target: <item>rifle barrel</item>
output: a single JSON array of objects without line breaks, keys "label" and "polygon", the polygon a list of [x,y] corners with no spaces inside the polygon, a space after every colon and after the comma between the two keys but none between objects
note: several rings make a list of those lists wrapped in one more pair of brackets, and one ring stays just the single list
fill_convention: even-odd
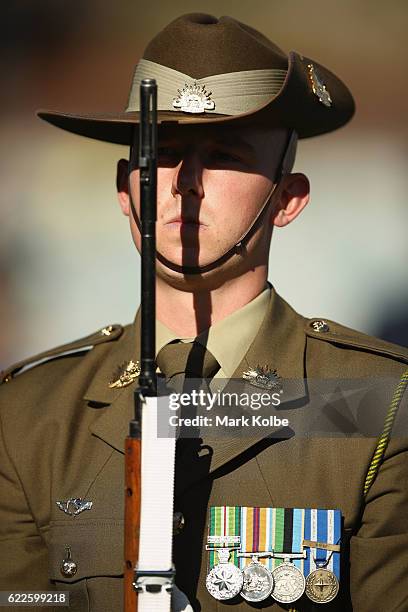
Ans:
[{"label": "rifle barrel", "polygon": [[139,172],[140,176],[141,255],[141,345],[139,385],[135,392],[135,415],[129,426],[129,435],[125,441],[125,557],[124,580],[124,612],[137,612],[137,593],[134,587],[135,575],[139,553],[140,513],[141,503],[141,428],[144,397],[157,395],[155,353],[155,289],[156,241],[155,233],[157,186],[157,88],[156,81],[152,79],[143,79],[140,88]]}]

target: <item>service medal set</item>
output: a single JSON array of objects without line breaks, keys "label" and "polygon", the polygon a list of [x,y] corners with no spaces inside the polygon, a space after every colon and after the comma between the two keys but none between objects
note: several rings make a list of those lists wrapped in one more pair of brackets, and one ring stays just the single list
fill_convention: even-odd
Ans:
[{"label": "service medal set", "polygon": [[217,600],[229,600],[239,595],[248,602],[259,602],[271,597],[278,602],[288,604],[295,602],[304,594],[315,603],[329,603],[335,598],[339,590],[340,570],[341,510],[282,508],[261,508],[220,506],[211,508],[206,548],[209,552],[209,570],[206,580],[207,591]]}]

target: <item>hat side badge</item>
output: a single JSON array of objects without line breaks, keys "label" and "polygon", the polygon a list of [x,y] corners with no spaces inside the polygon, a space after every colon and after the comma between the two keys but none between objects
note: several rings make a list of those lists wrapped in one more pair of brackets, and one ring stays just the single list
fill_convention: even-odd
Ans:
[{"label": "hat side badge", "polygon": [[307,65],[309,79],[313,93],[318,97],[319,101],[327,107],[332,107],[332,99],[328,90],[318,74],[313,64],[311,63]]},{"label": "hat side badge", "polygon": [[204,113],[207,111],[215,109],[215,103],[210,97],[212,92],[207,92],[205,85],[201,85],[196,82],[189,84],[185,84],[183,88],[178,90],[178,96],[174,98],[173,103],[174,108],[183,112],[190,113]]}]

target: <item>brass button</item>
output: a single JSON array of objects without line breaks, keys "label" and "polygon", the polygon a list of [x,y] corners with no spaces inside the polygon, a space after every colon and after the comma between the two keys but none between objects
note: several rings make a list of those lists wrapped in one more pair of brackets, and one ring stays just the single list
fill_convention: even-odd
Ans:
[{"label": "brass button", "polygon": [[325,333],[329,331],[330,329],[328,324],[323,320],[318,320],[311,322],[311,324],[310,325],[314,331],[321,333]]},{"label": "brass button", "polygon": [[113,326],[111,325],[105,327],[101,330],[101,334],[108,337],[112,334],[113,330]]},{"label": "brass button", "polygon": [[73,561],[70,547],[66,545],[66,557],[62,561],[60,567],[60,571],[63,577],[70,577],[74,576],[77,572],[78,567],[75,561]]},{"label": "brass button", "polygon": [[185,524],[185,520],[184,515],[180,512],[175,512],[173,516],[173,531],[174,535],[177,535],[181,533],[181,532],[184,528]]},{"label": "brass button", "polygon": [[77,565],[76,563],[72,561],[65,560],[61,563],[60,570],[61,574],[66,577],[71,577],[75,575],[77,571]]}]

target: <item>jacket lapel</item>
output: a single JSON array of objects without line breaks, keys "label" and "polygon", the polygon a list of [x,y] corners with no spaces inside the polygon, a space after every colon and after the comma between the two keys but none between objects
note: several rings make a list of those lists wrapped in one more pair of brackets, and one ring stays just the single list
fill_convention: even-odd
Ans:
[{"label": "jacket lapel", "polygon": [[123,335],[101,361],[98,369],[84,395],[84,399],[95,405],[100,404],[100,409],[96,411],[97,415],[95,420],[90,427],[90,432],[120,452],[124,454],[124,442],[128,434],[129,422],[133,417],[134,411],[134,401],[133,396],[137,379],[128,386],[121,388],[109,388],[109,383],[115,378],[115,374],[122,365],[130,361],[140,361],[140,311],[138,311],[134,324],[128,327]]},{"label": "jacket lapel", "polygon": [[[304,329],[304,318],[299,315],[272,289],[269,307],[261,326],[252,344],[234,374],[233,379],[242,379],[243,373],[250,368],[264,366],[268,371],[276,370],[281,379],[283,391],[281,404],[277,412],[282,413],[282,417],[289,417],[291,407],[306,403],[307,393],[305,382],[305,369],[304,364],[306,340],[306,335]],[[268,437],[283,440],[294,436],[294,431],[286,429],[277,434],[275,429],[269,432],[261,427],[252,435],[237,436],[229,438],[222,436],[215,438],[205,437],[202,442],[212,448],[212,455],[210,471],[213,472]],[[246,391],[251,392],[263,391],[254,387],[249,386]],[[296,380],[296,385],[286,384],[290,388],[285,390],[285,381],[289,382]]]}]

